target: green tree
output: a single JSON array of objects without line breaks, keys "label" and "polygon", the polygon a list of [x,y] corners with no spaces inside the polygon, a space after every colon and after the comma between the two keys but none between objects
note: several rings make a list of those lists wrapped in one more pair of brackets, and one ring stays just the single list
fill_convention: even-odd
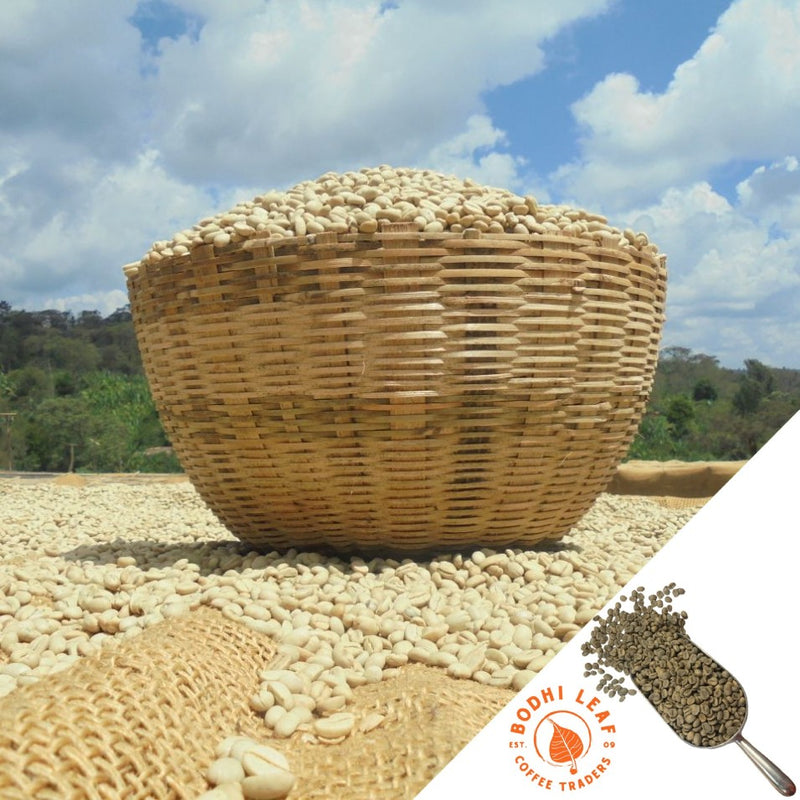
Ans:
[{"label": "green tree", "polygon": [[39,471],[67,471],[70,467],[72,452],[76,455],[75,467],[95,462],[98,448],[98,438],[102,431],[102,422],[92,416],[85,401],[80,398],[64,397],[44,400],[34,409],[26,413],[23,422],[25,430],[25,452],[23,458],[23,467],[28,470]]},{"label": "green tree", "polygon": [[11,385],[11,391],[15,401],[17,408],[32,407],[41,401],[53,395],[51,377],[45,370],[38,366],[28,365],[9,373],[8,378]]},{"label": "green tree", "polygon": [[714,402],[718,397],[718,393],[716,387],[707,378],[702,378],[695,383],[692,392],[692,399],[697,402],[703,401]]},{"label": "green tree", "polygon": [[93,414],[109,422],[110,427],[124,442],[120,457],[126,465],[136,453],[154,447],[163,447],[169,444],[158,417],[146,379],[142,375],[130,376],[107,372],[96,372],[87,377],[86,386],[80,394],[87,402]]},{"label": "green tree", "polygon": [[0,401],[6,400],[7,401],[11,399],[14,395],[14,386],[9,376],[0,369]]},{"label": "green tree", "polygon": [[95,329],[102,327],[103,323],[103,318],[97,310],[84,310],[79,315],[75,323],[76,329],[80,328]]},{"label": "green tree", "polygon": [[55,367],[75,372],[87,372],[97,369],[100,361],[100,355],[96,347],[93,343],[63,335],[63,331],[48,329],[40,333],[26,338],[24,346],[27,361],[32,362],[49,369]]},{"label": "green tree", "polygon": [[771,369],[756,359],[747,359],[744,361],[746,372],[746,376],[761,386],[764,395],[769,395],[775,388],[775,379]]},{"label": "green tree", "polygon": [[737,414],[741,416],[746,416],[755,414],[760,404],[762,397],[762,389],[760,385],[751,379],[744,377],[732,399],[732,405]]},{"label": "green tree", "polygon": [[673,446],[670,434],[668,421],[662,414],[646,413],[642,419],[637,433],[630,447],[627,457],[632,459],[647,460],[664,460],[672,457],[673,451]]},{"label": "green tree", "polygon": [[732,399],[732,403],[735,410],[740,416],[752,415],[756,413],[763,399],[767,398],[773,391],[775,386],[774,376],[769,368],[756,359],[749,359],[744,361],[746,370],[740,381],[740,385]]},{"label": "green tree", "polygon": [[689,432],[695,417],[695,409],[691,399],[685,395],[678,395],[670,399],[667,409],[666,416],[669,426],[671,434],[678,439],[683,439]]},{"label": "green tree", "polygon": [[701,381],[718,384],[721,376],[721,369],[717,358],[701,353],[694,353],[687,347],[671,347],[661,350],[652,397],[656,403],[666,401],[670,396],[678,394],[692,394],[694,386]]},{"label": "green tree", "polygon": [[72,371],[60,369],[53,372],[52,375],[53,391],[56,396],[62,396],[73,395],[77,393],[81,383],[80,374]]}]

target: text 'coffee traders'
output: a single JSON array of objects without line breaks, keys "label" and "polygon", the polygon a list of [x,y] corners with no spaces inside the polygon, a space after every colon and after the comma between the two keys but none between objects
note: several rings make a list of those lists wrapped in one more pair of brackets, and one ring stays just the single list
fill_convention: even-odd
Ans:
[{"label": "text 'coffee traders'", "polygon": [[542,790],[569,793],[581,790],[599,781],[612,764],[612,754],[615,742],[616,729],[606,700],[599,697],[591,690],[558,686],[545,688],[527,698],[524,704],[516,708],[515,719],[509,726],[510,737],[508,747],[513,753],[513,768],[525,780]]}]

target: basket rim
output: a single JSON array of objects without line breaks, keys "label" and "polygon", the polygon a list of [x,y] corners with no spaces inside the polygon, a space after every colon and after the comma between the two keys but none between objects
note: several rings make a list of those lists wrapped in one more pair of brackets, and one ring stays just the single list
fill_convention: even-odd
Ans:
[{"label": "basket rim", "polygon": [[[385,244],[409,241],[437,243],[447,252],[458,247],[465,250],[472,249],[508,250],[521,257],[543,257],[555,255],[542,247],[533,248],[532,252],[519,251],[522,244],[550,244],[560,257],[573,258],[579,261],[600,257],[607,263],[614,258],[623,262],[619,268],[630,268],[630,263],[658,271],[666,268],[666,254],[659,251],[651,252],[628,243],[612,247],[602,243],[602,237],[577,236],[560,232],[529,232],[525,233],[481,231],[475,228],[467,228],[462,231],[420,231],[410,222],[384,222],[380,229],[373,233],[328,231],[303,235],[283,236],[266,231],[257,233],[249,238],[219,246],[210,243],[194,245],[188,252],[175,254],[150,261],[143,259],[123,265],[122,270],[127,279],[135,278],[143,271],[157,272],[168,266],[186,265],[229,255],[238,252],[266,251],[274,258],[289,254],[313,253],[326,250],[358,250],[360,245],[375,245],[373,249],[389,251],[392,257],[400,257],[404,254],[402,248],[381,246]],[[416,253],[418,249],[415,244],[408,254]]]}]

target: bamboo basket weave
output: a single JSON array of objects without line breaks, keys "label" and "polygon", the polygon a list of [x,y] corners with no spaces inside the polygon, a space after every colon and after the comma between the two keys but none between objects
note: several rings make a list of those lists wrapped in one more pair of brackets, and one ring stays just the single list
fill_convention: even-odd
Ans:
[{"label": "bamboo basket weave", "polygon": [[420,232],[407,223],[390,223],[374,233],[333,233],[278,239],[257,236],[230,246],[201,245],[184,254],[126,270],[131,309],[145,368],[162,421],[185,470],[202,497],[234,535],[258,548],[331,546],[341,550],[415,551],[436,548],[525,545],[564,535],[608,483],[634,435],[651,388],[664,314],[666,271],[663,256],[567,235],[530,233]]}]

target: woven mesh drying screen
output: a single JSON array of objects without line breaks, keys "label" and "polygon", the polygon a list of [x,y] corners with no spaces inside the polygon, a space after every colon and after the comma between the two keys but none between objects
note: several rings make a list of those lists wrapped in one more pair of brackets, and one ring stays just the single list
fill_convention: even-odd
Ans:
[{"label": "woven mesh drying screen", "polygon": [[275,651],[272,641],[210,609],[201,609],[188,616],[159,624],[136,637],[78,662],[73,668],[11,693],[0,705],[0,797],[4,800],[122,800],[169,800],[195,797],[207,788],[202,772],[220,739],[234,731],[237,722],[254,716],[247,703],[259,684],[258,674]]},{"label": "woven mesh drying screen", "polygon": [[203,498],[235,535],[256,546],[420,549],[443,547],[528,545],[565,534],[606,486],[637,428],[652,382],[663,320],[666,274],[663,259],[633,250],[610,248],[569,236],[507,234],[469,238],[457,233],[419,234],[398,223],[377,234],[320,234],[316,238],[269,241],[256,238],[220,249],[210,244],[138,269],[127,276],[131,307],[143,361],[164,425],[186,471]]}]

